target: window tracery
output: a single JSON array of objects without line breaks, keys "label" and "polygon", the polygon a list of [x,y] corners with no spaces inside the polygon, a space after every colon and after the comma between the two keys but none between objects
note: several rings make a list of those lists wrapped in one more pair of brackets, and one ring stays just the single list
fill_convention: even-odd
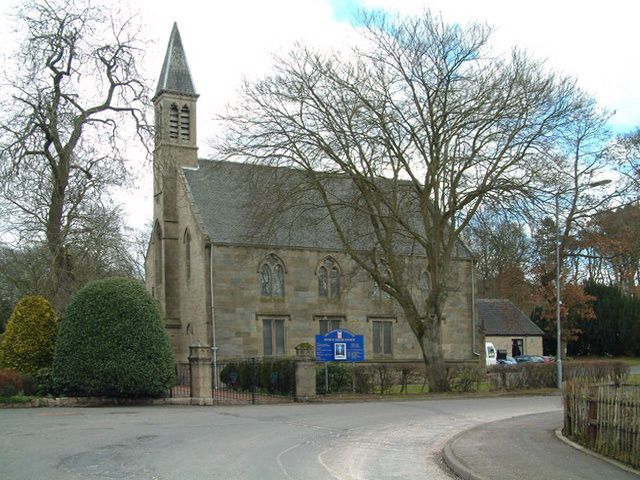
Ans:
[{"label": "window tracery", "polygon": [[[373,282],[372,286],[371,297],[377,299],[389,300],[392,296],[390,294],[382,289],[378,283],[375,278],[372,277],[372,282]],[[381,264],[378,268],[383,279],[386,278],[390,278],[390,272],[388,268],[385,264]]]},{"label": "window tracery", "polygon": [[317,271],[318,281],[318,291],[320,297],[329,298],[338,298],[340,295],[340,271],[337,263],[332,257],[326,257],[323,261]]},{"label": "window tracery", "polygon": [[262,296],[280,297],[284,297],[284,274],[285,272],[283,262],[274,254],[269,254],[263,261],[260,266],[259,271],[260,290]]},{"label": "window tracery", "polygon": [[421,293],[423,297],[427,297],[431,289],[431,284],[429,274],[425,271],[423,271],[420,276],[419,284],[419,288]]}]

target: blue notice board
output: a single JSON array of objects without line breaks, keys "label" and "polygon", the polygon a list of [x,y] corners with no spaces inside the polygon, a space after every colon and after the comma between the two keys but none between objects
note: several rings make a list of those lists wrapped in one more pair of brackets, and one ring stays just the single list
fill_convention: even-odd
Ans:
[{"label": "blue notice board", "polygon": [[347,362],[361,362],[365,361],[364,348],[364,340],[362,335],[356,335],[345,329],[337,329],[331,331],[324,335],[316,335],[316,360],[322,362],[344,361]]}]

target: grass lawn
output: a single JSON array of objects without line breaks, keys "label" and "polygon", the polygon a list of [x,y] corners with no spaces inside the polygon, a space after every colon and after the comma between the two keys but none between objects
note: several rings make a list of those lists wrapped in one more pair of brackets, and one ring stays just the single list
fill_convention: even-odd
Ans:
[{"label": "grass lawn", "polygon": [[627,379],[627,383],[636,385],[640,385],[640,374],[631,374]]},{"label": "grass lawn", "polygon": [[15,395],[13,396],[0,396],[0,404],[21,404],[26,403],[32,400],[33,397],[29,396],[21,395]]},{"label": "grass lawn", "polygon": [[633,366],[640,365],[640,357],[614,357],[613,360],[618,360],[630,366]]},{"label": "grass lawn", "polygon": [[[406,394],[404,393],[413,394],[425,394],[429,393],[429,389],[428,385],[423,386],[420,382],[420,384],[411,384],[407,385],[407,392],[401,392],[401,386],[395,384],[391,389],[389,393],[392,394]],[[477,392],[490,392],[490,387],[489,382],[483,381],[479,385]],[[474,387],[471,391],[476,391]]]},{"label": "grass lawn", "polygon": [[640,357],[612,357],[590,356],[583,356],[579,357],[568,357],[567,360],[570,361],[580,362],[581,361],[596,361],[600,360],[605,361],[619,361],[628,365],[633,366],[640,365]]}]

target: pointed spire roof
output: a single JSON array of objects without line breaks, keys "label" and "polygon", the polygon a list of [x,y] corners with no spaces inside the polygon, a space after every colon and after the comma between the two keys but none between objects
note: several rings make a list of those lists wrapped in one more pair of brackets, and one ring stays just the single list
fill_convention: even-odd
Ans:
[{"label": "pointed spire roof", "polygon": [[192,80],[177,24],[178,23],[174,22],[164,61],[158,84],[155,95],[159,94],[163,91],[169,91],[183,94],[196,96],[194,85]]}]

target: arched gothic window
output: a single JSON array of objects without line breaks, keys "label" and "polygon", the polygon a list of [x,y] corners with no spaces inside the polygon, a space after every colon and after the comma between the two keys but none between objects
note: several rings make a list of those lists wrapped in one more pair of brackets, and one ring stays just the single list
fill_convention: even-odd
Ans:
[{"label": "arched gothic window", "polygon": [[178,107],[175,103],[171,105],[169,113],[169,138],[176,140],[179,138],[179,114]]},{"label": "arched gothic window", "polygon": [[189,281],[191,276],[191,236],[189,230],[185,229],[183,238],[185,259],[185,266],[186,280]]},{"label": "arched gothic window", "polygon": [[159,222],[156,222],[154,230],[154,281],[155,285],[160,285],[162,282],[163,270],[162,247],[162,233],[161,228]]},{"label": "arched gothic window", "polygon": [[429,274],[425,271],[423,271],[420,276],[419,285],[420,291],[422,295],[426,298],[428,295],[431,289],[431,284]]},{"label": "arched gothic window", "polygon": [[[372,288],[371,297],[377,299],[381,299],[388,300],[391,298],[390,294],[382,289],[376,280],[372,278],[373,283]],[[390,278],[390,272],[387,266],[383,264],[379,265],[379,271],[384,278]]]},{"label": "arched gothic window", "polygon": [[189,141],[190,137],[190,112],[188,106],[184,105],[181,109],[180,114],[180,139]]},{"label": "arched gothic window", "polygon": [[328,257],[323,260],[317,271],[318,281],[318,291],[320,297],[331,298],[338,298],[340,295],[340,271],[337,263],[332,257]]},{"label": "arched gothic window", "polygon": [[261,264],[259,270],[260,290],[262,296],[280,297],[284,297],[284,275],[285,271],[282,261],[274,254],[269,254]]}]

